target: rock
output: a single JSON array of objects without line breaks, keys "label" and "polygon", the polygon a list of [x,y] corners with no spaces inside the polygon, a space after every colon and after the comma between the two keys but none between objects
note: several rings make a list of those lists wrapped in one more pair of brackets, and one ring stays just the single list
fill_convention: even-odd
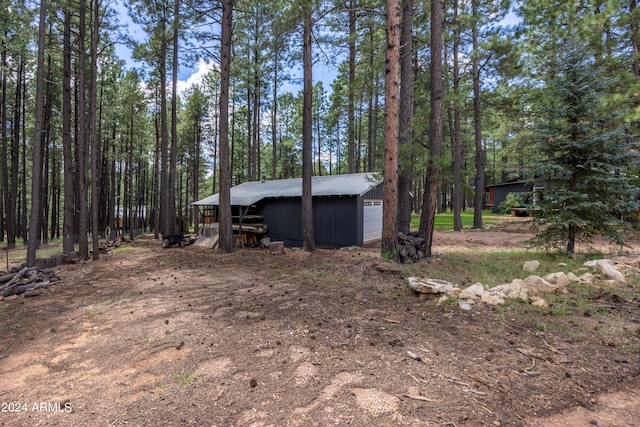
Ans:
[{"label": "rock", "polygon": [[504,304],[504,294],[503,294],[499,292],[492,293],[494,292],[486,292],[488,293],[484,293],[481,297],[481,301],[487,304],[494,305],[500,305]]},{"label": "rock", "polygon": [[543,307],[548,307],[548,304],[544,298],[535,296],[532,296],[531,299],[532,302],[531,303],[532,306]]},{"label": "rock", "polygon": [[472,306],[471,302],[467,300],[460,300],[458,304],[460,309],[467,311],[471,310]]},{"label": "rock", "polygon": [[499,292],[503,294],[508,298],[518,298],[527,301],[528,299],[527,287],[524,281],[520,279],[515,279],[511,283],[499,285],[491,289],[491,292]]},{"label": "rock", "polygon": [[[543,279],[552,284],[558,285],[560,287],[564,287],[568,285],[571,281],[567,275],[563,272],[557,272],[555,273],[551,273],[544,277],[545,278]],[[576,276],[576,280],[577,282],[577,278]],[[574,273],[569,273],[572,274]]]},{"label": "rock", "polygon": [[592,274],[588,272],[584,272],[579,278],[579,280],[581,283],[588,284],[593,284],[595,281],[595,276]]},{"label": "rock", "polygon": [[477,283],[465,289],[460,292],[459,297],[462,299],[469,299],[474,300],[480,298],[484,293],[484,288],[481,283]]},{"label": "rock", "polygon": [[560,288],[557,284],[552,284],[545,280],[536,276],[529,276],[525,281],[527,289],[527,294],[530,296],[534,296],[543,295],[555,292]]},{"label": "rock", "polygon": [[15,300],[19,297],[18,296],[14,294],[15,295],[12,295],[4,297],[5,302],[6,301],[10,301]]},{"label": "rock", "polygon": [[605,279],[609,279],[614,281],[618,283],[622,283],[626,284],[626,279],[624,274],[620,271],[618,269],[613,261],[608,259],[600,259],[598,260],[593,260],[585,262],[583,266],[593,269],[599,272],[603,275]]},{"label": "rock", "polygon": [[532,286],[538,285],[549,284],[546,280],[538,276],[534,275],[530,275],[523,281],[528,285],[534,285]]},{"label": "rock", "polygon": [[414,277],[408,277],[408,286],[415,291],[421,293],[428,293],[433,294],[442,293],[446,293],[455,287],[449,282],[443,280],[437,279],[420,278]]},{"label": "rock", "polygon": [[540,262],[536,260],[531,260],[533,261],[526,261],[523,266],[523,270],[526,271],[531,271],[529,272],[537,271],[540,267]]},{"label": "rock", "polygon": [[583,267],[592,268],[590,269],[595,269],[597,265],[597,260],[590,260],[583,263]]},{"label": "rock", "polygon": [[601,272],[604,277],[612,280],[619,283],[626,284],[626,279],[624,275],[612,265],[607,264],[602,262],[600,265]]},{"label": "rock", "polygon": [[569,272],[567,275],[568,280],[571,282],[580,282],[580,278],[576,276],[573,272]]}]

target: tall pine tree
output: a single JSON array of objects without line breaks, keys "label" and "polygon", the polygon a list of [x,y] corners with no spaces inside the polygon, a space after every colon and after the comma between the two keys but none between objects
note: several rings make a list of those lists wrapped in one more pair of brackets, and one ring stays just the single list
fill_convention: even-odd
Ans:
[{"label": "tall pine tree", "polygon": [[607,76],[605,70],[596,64],[593,54],[585,44],[573,39],[559,45],[558,66],[555,73],[549,77],[542,91],[540,121],[536,126],[537,150],[544,158],[535,169],[533,178],[538,185],[542,185],[546,188],[539,192],[533,212],[537,234],[530,242],[548,249],[565,246],[567,255],[572,256],[578,242],[590,242],[594,237],[601,236],[615,243],[624,244],[616,226],[624,216],[639,209],[635,197],[636,190],[630,183],[625,168],[638,158],[631,149],[631,140],[621,111],[614,111],[607,95],[615,81]]}]

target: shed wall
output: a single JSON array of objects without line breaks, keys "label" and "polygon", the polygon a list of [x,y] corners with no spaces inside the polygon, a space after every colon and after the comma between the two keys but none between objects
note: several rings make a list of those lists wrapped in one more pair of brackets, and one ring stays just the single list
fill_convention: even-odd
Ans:
[{"label": "shed wall", "polygon": [[[358,197],[313,197],[314,230],[316,246],[337,247],[362,244],[362,215]],[[302,219],[301,198],[284,198],[280,199],[266,199],[261,202],[259,208],[264,218],[264,222],[268,224],[268,234],[272,241],[284,241],[285,245],[299,247],[303,244],[302,231]]]},{"label": "shed wall", "polygon": [[532,187],[523,183],[514,183],[512,184],[502,185],[498,185],[493,187],[494,197],[494,204],[492,210],[496,214],[499,210],[500,204],[505,201],[508,194],[511,193],[530,192],[532,191]]}]

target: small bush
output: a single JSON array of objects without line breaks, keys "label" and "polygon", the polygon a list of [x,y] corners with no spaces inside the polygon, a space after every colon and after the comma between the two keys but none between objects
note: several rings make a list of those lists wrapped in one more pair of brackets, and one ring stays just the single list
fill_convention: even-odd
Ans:
[{"label": "small bush", "polygon": [[499,212],[503,214],[510,214],[512,208],[525,207],[526,202],[529,195],[528,193],[520,192],[512,193],[507,194],[505,201],[499,205]]}]

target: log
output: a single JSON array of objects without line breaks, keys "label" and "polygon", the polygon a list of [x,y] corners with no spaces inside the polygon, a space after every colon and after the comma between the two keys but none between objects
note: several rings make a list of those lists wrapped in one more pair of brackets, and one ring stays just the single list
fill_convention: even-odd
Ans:
[{"label": "log", "polygon": [[23,276],[24,276],[29,269],[28,267],[25,267],[20,270],[20,271],[16,273],[12,279],[7,282],[7,286],[9,286],[9,287]]},{"label": "log", "polygon": [[282,241],[278,241],[276,242],[272,241],[269,246],[270,252],[273,255],[280,255],[284,254],[284,242]]},{"label": "log", "polygon": [[400,260],[401,263],[418,261],[425,258],[426,248],[426,240],[413,233],[406,235],[402,233],[398,233],[398,242],[397,249]]},{"label": "log", "polygon": [[10,280],[14,277],[16,273],[15,272],[11,272],[0,276],[0,284],[3,283],[7,282]]},{"label": "log", "polygon": [[12,295],[18,295],[23,293],[27,291],[33,290],[44,287],[49,286],[50,281],[44,281],[44,282],[25,284],[27,285],[17,285],[6,289],[0,292],[0,296],[5,297]]}]

